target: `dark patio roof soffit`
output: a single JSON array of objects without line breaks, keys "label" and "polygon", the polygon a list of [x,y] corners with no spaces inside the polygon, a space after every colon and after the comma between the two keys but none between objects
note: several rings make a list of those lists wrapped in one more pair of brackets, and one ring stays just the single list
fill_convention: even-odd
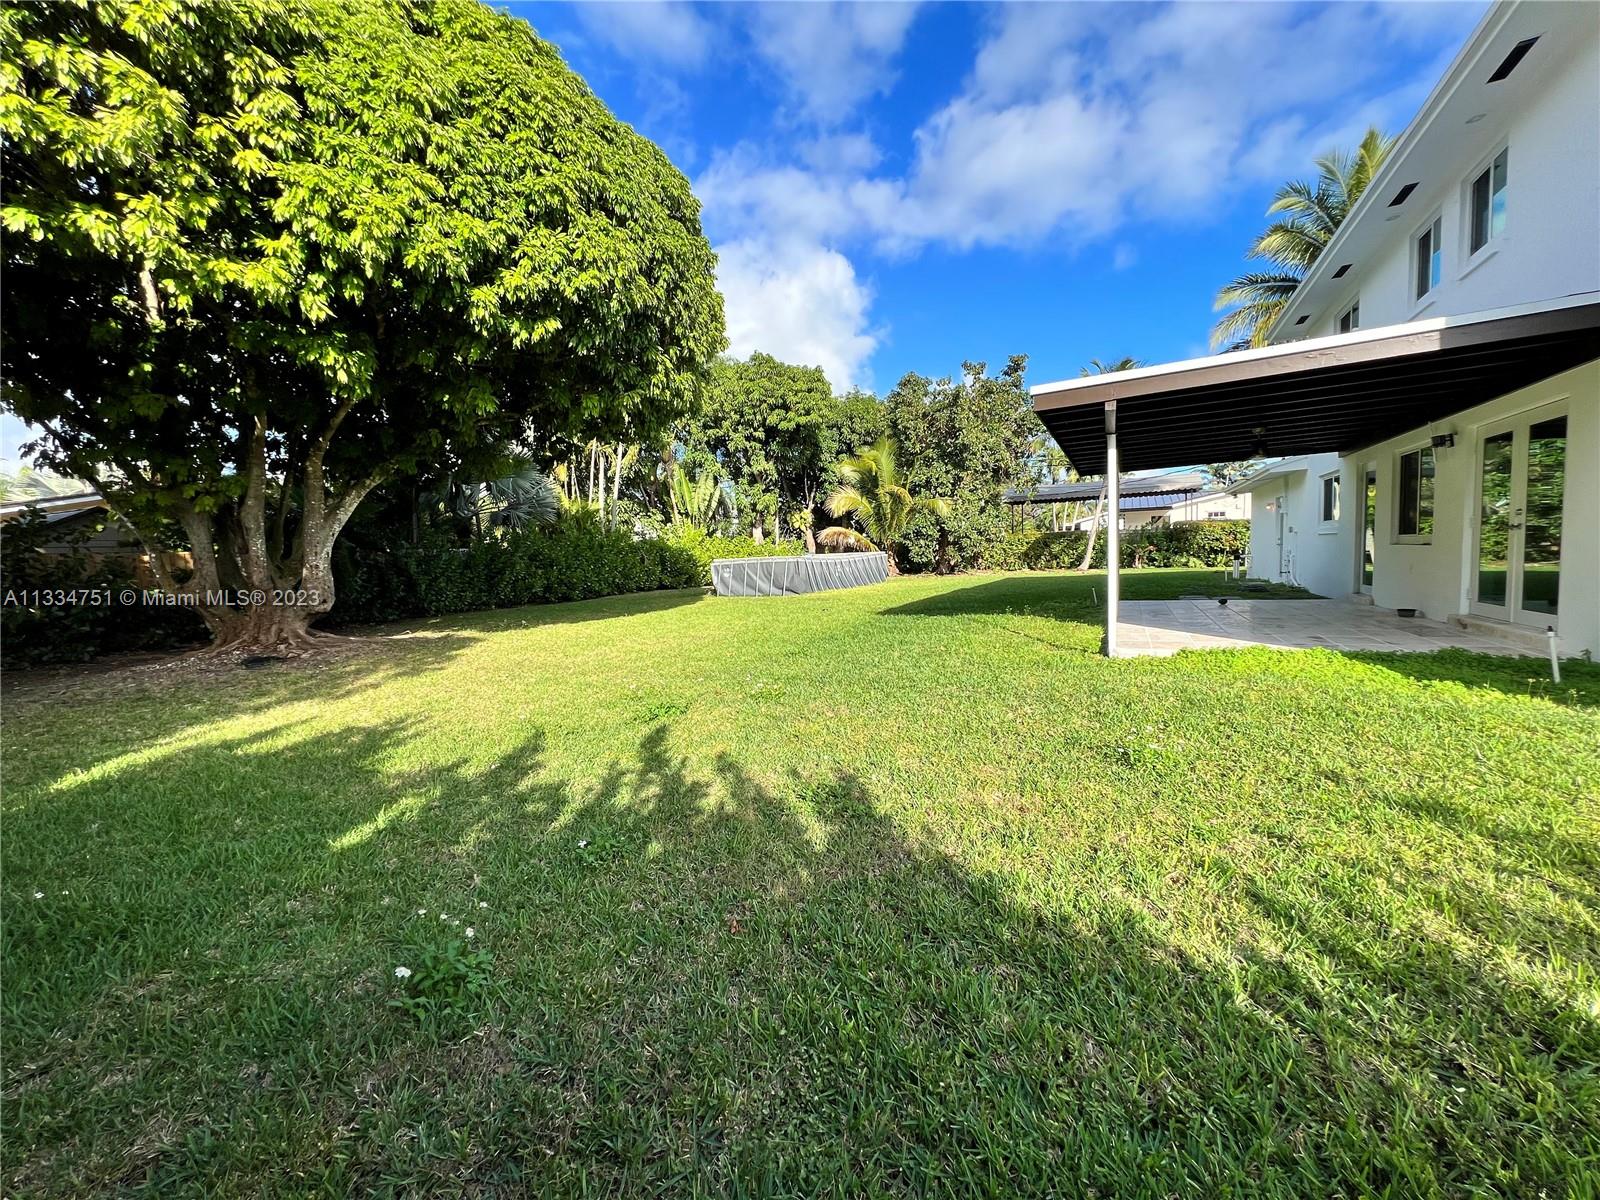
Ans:
[{"label": "dark patio roof soffit", "polygon": [[1106,464],[1104,403],[1117,400],[1117,432],[1122,471],[1149,470],[1201,462],[1238,461],[1261,455],[1290,456],[1331,451],[1350,452],[1457,413],[1600,357],[1600,301],[1590,295],[1578,302],[1548,308],[1394,326],[1365,333],[1358,339],[1338,337],[1201,360],[1034,389],[1034,409],[1080,475],[1103,474]]}]

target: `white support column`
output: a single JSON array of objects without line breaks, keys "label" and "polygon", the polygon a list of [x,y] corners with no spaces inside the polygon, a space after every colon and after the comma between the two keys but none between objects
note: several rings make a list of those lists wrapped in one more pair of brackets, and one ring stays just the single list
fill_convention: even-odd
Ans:
[{"label": "white support column", "polygon": [[1106,582],[1107,614],[1105,653],[1107,657],[1117,657],[1117,622],[1119,607],[1120,579],[1120,503],[1119,470],[1116,423],[1116,401],[1105,402],[1107,521],[1106,545],[1108,569]]}]

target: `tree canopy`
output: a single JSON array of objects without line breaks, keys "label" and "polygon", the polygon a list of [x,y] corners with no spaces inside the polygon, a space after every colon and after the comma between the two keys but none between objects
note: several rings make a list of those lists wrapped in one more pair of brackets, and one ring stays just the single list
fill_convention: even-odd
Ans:
[{"label": "tree canopy", "polygon": [[984,362],[964,362],[960,380],[932,380],[914,373],[906,374],[886,400],[889,430],[898,448],[904,485],[914,492],[945,497],[949,502],[946,512],[922,512],[914,518],[903,541],[909,565],[922,568],[946,566],[952,553],[959,562],[973,559],[1008,527],[1009,517],[1000,501],[1004,490],[1033,483],[1031,453],[1041,426],[1033,414],[1025,382],[1026,356],[1013,354],[999,374],[991,377]]},{"label": "tree canopy", "polygon": [[658,148],[617,121],[528,25],[470,0],[401,5],[380,0],[256,0],[248,5],[169,0],[87,0],[0,10],[0,135],[5,151],[4,264],[10,301],[3,360],[6,406],[48,431],[37,456],[44,465],[98,482],[150,539],[168,518],[182,527],[195,560],[193,579],[163,581],[175,590],[304,588],[320,597],[292,614],[274,606],[201,606],[219,637],[261,642],[287,637],[332,603],[331,543],[357,504],[381,479],[518,441],[538,452],[570,439],[636,437],[665,428],[696,402],[724,332],[711,255],[688,183]]}]

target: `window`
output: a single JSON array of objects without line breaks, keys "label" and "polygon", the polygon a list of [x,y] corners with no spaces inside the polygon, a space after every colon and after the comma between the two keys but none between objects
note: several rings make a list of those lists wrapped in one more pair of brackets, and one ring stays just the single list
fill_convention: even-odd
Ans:
[{"label": "window", "polygon": [[1506,221],[1508,161],[1508,149],[1502,149],[1471,183],[1469,199],[1470,225],[1469,251],[1474,254],[1503,233]]},{"label": "window", "polygon": [[1423,447],[1402,455],[1399,460],[1397,533],[1398,537],[1426,541],[1430,539],[1433,525],[1435,460],[1433,448]]},{"label": "window", "polygon": [[1226,519],[1228,514],[1224,511],[1211,511],[1207,513],[1207,519]]},{"label": "window", "polygon": [[1420,300],[1440,284],[1442,263],[1441,232],[1441,220],[1436,218],[1415,239],[1414,269],[1415,273],[1414,298]]},{"label": "window", "polygon": [[1321,477],[1320,520],[1323,525],[1332,525],[1337,523],[1339,519],[1340,476],[1336,473]]},{"label": "window", "polygon": [[1349,307],[1340,314],[1338,322],[1338,329],[1340,333],[1350,332],[1359,329],[1359,297]]}]

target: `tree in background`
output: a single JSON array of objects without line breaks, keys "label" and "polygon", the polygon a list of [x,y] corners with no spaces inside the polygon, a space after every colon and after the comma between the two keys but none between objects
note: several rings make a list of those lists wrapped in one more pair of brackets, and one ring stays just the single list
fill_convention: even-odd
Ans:
[{"label": "tree in background", "polygon": [[1260,460],[1252,459],[1240,461],[1208,464],[1205,469],[1212,482],[1220,487],[1228,487],[1238,482],[1249,474]]},{"label": "tree in background", "polygon": [[670,478],[669,493],[673,525],[687,526],[706,533],[714,533],[721,517],[725,514],[730,518],[735,515],[732,500],[727,490],[714,471],[708,469],[693,476],[681,461],[674,464]]},{"label": "tree in background", "polygon": [[[333,604],[332,546],[353,511],[379,482],[423,468],[462,474],[512,440],[541,453],[567,440],[643,438],[693,408],[724,331],[712,260],[688,183],[659,149],[616,120],[529,26],[470,0],[407,7],[376,0],[266,0],[237,4],[101,2],[7,6],[0,14],[0,133],[6,178],[4,268],[10,301],[1,363],[6,406],[47,431],[37,451],[42,465],[94,482],[155,548],[165,518],[182,527],[195,563],[191,579],[162,575],[163,587],[202,598],[223,588],[253,588],[269,603],[199,605],[219,645],[261,650],[306,644],[311,620]],[[310,604],[273,604],[278,589],[307,593]]]},{"label": "tree in background", "polygon": [[1243,274],[1219,290],[1214,307],[1229,310],[1214,325],[1211,343],[1231,350],[1264,346],[1269,328],[1382,165],[1395,141],[1371,127],[1353,152],[1333,152],[1317,159],[1318,176],[1315,182],[1291,181],[1280,187],[1267,211],[1268,217],[1283,213],[1252,243],[1245,257],[1271,262],[1272,270]]},{"label": "tree in background", "polygon": [[833,421],[837,404],[822,369],[785,363],[758,351],[745,361],[725,357],[714,364],[703,410],[679,426],[678,436],[688,460],[712,463],[734,485],[753,537],[759,542],[768,531],[781,533],[780,513],[815,507],[831,451],[826,433]]},{"label": "tree in background", "polygon": [[827,499],[826,509],[833,517],[852,517],[860,524],[870,545],[862,547],[855,532],[842,526],[825,529],[817,540],[834,548],[883,550],[887,555],[889,573],[898,574],[897,548],[913,515],[924,512],[947,517],[951,507],[945,498],[913,495],[902,482],[897,468],[895,444],[886,438],[839,464],[840,485]]},{"label": "tree in background", "polygon": [[1017,355],[997,376],[988,376],[985,362],[964,362],[960,380],[934,380],[908,373],[886,399],[889,432],[898,448],[907,487],[915,491],[948,498],[948,510],[920,512],[905,536],[903,550],[909,566],[947,571],[958,565],[979,565],[985,548],[995,543],[1009,528],[1010,516],[1002,500],[1006,489],[1031,485],[1030,447],[1041,429],[1032,409],[1025,382],[1026,356]]}]

